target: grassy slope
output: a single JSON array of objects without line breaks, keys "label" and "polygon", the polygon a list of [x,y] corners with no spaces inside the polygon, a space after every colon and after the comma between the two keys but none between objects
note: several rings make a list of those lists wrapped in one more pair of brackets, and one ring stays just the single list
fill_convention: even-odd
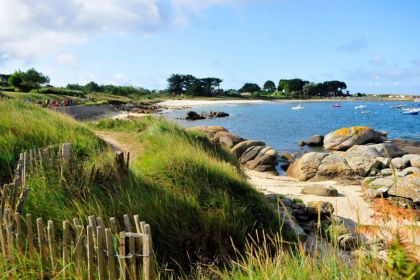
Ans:
[{"label": "grassy slope", "polygon": [[96,154],[104,145],[89,129],[68,117],[43,110],[35,109],[30,105],[18,102],[10,101],[0,101],[0,183],[5,177],[10,176],[13,165],[19,154],[26,149],[49,146],[47,145],[69,142],[73,143],[75,147],[79,152],[89,154]]},{"label": "grassy slope", "polygon": [[[238,170],[235,162],[228,153],[212,145],[201,135],[188,133],[175,125],[160,119],[146,118],[141,121],[127,123],[117,121],[98,124],[102,130],[110,129],[128,131],[133,134],[146,151],[133,163],[129,177],[123,178],[113,175],[112,154],[101,146],[100,142],[89,129],[79,123],[50,111],[11,101],[0,101],[0,154],[2,169],[12,167],[19,152],[30,147],[42,147],[51,143],[73,142],[79,151],[77,155],[83,155],[83,161],[77,158],[82,167],[72,169],[65,179],[60,178],[58,171],[52,167],[46,168],[28,181],[31,191],[25,211],[44,218],[58,221],[79,216],[84,220],[91,214],[103,217],[106,221],[108,217],[120,217],[124,214],[138,214],[151,225],[157,256],[161,263],[169,263],[171,268],[187,268],[190,262],[209,262],[218,257],[223,258],[232,254],[231,239],[241,248],[245,241],[246,235],[254,233],[257,229],[277,232],[278,224],[275,215],[263,197],[248,185]],[[101,179],[93,181],[86,180],[93,165],[100,169]]]}]

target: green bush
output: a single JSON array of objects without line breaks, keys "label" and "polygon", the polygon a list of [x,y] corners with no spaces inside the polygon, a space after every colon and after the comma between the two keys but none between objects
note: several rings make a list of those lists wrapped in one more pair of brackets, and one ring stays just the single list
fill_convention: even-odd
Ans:
[{"label": "green bush", "polygon": [[83,91],[75,90],[71,90],[63,88],[45,87],[44,88],[36,89],[31,90],[30,93],[47,94],[64,95],[68,96],[83,97],[85,96],[85,93]]}]

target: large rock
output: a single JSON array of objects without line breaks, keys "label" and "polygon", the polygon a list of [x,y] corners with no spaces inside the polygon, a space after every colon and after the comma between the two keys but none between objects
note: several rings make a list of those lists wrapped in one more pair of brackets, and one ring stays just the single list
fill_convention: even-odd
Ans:
[{"label": "large rock", "polygon": [[213,138],[215,134],[216,134],[219,132],[229,132],[224,127],[220,126],[198,126],[188,129],[192,131],[197,131],[205,133],[210,137],[208,138]]},{"label": "large rock", "polygon": [[[246,167],[250,169],[256,170],[259,171],[256,169],[262,170],[263,168],[264,172],[269,171],[275,172],[275,168],[277,161],[277,152],[273,149],[270,147],[264,147],[253,160],[251,160],[246,163]],[[267,166],[271,166],[271,170],[269,167]],[[262,166],[259,168],[257,167]]]},{"label": "large rock", "polygon": [[351,173],[352,175],[352,170],[351,168],[345,159],[337,155],[333,154],[330,154],[325,157],[322,160],[318,167],[318,169],[316,175],[322,177],[348,177]]},{"label": "large rock", "polygon": [[188,120],[198,120],[205,119],[205,117],[201,115],[194,111],[191,111],[187,112],[187,115],[185,119]]},{"label": "large rock", "polygon": [[342,128],[335,131],[327,134],[324,139],[324,148],[332,150],[346,150],[351,147],[355,145],[359,145],[367,143],[380,143],[386,140],[386,134],[382,132],[375,131],[374,129],[364,126],[357,126],[353,127],[347,128]]},{"label": "large rock", "polygon": [[394,184],[394,180],[392,177],[388,177],[386,178],[377,178],[372,181],[368,183],[369,187],[373,188],[374,189],[386,188],[387,189],[391,188]]},{"label": "large rock", "polygon": [[368,147],[373,148],[378,151],[381,155],[383,157],[390,158],[401,157],[407,153],[405,152],[398,147],[398,146],[393,143],[382,143],[378,144],[368,145]]},{"label": "large rock", "polygon": [[315,135],[311,137],[306,141],[306,143],[307,145],[312,146],[321,146],[323,145],[324,137],[325,136],[319,135]]},{"label": "large rock", "polygon": [[249,161],[255,159],[259,153],[265,146],[252,146],[245,151],[240,158],[240,162],[241,164],[245,164]]},{"label": "large rock", "polygon": [[261,141],[251,140],[246,140],[248,141],[244,141],[237,144],[231,149],[231,151],[237,158],[241,157],[244,152],[249,148],[255,146],[265,146],[265,143]]},{"label": "large rock", "polygon": [[244,139],[233,133],[225,131],[219,131],[212,137],[209,138],[215,143],[221,144],[222,145],[230,149],[237,144],[243,141],[244,141]]},{"label": "large rock", "polygon": [[328,153],[309,152],[305,154],[299,159],[291,164],[288,169],[287,172],[289,176],[296,178],[299,180],[304,181],[308,180],[312,178],[316,175],[318,168],[324,158],[328,156]]},{"label": "large rock", "polygon": [[419,156],[412,158],[410,161],[411,166],[414,167],[420,168],[420,156]]},{"label": "large rock", "polygon": [[394,168],[399,169],[403,169],[407,167],[407,165],[405,165],[401,157],[396,157],[398,158],[393,158],[391,161],[391,166]]},{"label": "large rock", "polygon": [[356,145],[347,150],[344,156],[348,164],[356,175],[365,176],[372,170],[377,168],[381,165],[383,165],[383,161],[377,159],[381,157],[381,154],[375,149],[369,146]]},{"label": "large rock", "polygon": [[420,173],[414,173],[412,174],[407,176],[403,178],[399,178],[398,177],[396,186],[392,187],[388,192],[390,195],[402,197],[411,199],[412,201],[416,203],[420,203]]},{"label": "large rock", "polygon": [[397,173],[397,176],[401,177],[405,177],[412,174],[419,173],[420,175],[420,168],[414,167],[410,167],[406,168],[400,172]]},{"label": "large rock", "polygon": [[334,189],[336,188],[330,186],[314,185],[310,185],[308,186],[304,186],[301,191],[303,193],[301,194],[306,194],[320,196],[335,197],[339,195],[337,189]]},{"label": "large rock", "polygon": [[407,154],[403,156],[402,157],[403,165],[407,166],[411,166],[411,159],[418,157],[419,157],[418,155],[414,154]]}]

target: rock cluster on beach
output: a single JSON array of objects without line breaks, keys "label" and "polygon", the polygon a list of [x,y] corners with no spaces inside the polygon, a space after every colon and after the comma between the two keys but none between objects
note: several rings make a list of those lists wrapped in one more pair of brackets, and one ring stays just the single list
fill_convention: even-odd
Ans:
[{"label": "rock cluster on beach", "polygon": [[364,183],[368,188],[367,196],[371,198],[385,196],[392,196],[407,199],[420,206],[420,154],[410,154],[400,148],[392,142],[387,140],[386,133],[377,131],[370,127],[360,127],[343,128],[327,134],[324,138],[324,146],[325,152],[310,152],[305,154],[290,165],[287,171],[288,175],[302,181],[319,181],[327,179],[344,180],[359,183],[365,178]]},{"label": "rock cluster on beach", "polygon": [[224,128],[219,126],[202,126],[191,128],[192,130],[199,131],[206,133],[211,141],[214,143],[219,144],[230,150],[238,159],[241,165],[249,169],[261,172],[269,172],[274,174],[278,174],[276,170],[277,160],[277,152],[272,148],[266,145],[264,142],[255,140],[246,140],[237,135],[230,132]]},{"label": "rock cluster on beach", "polygon": [[194,111],[191,111],[187,112],[186,120],[193,120],[210,119],[227,117],[230,115],[228,113],[222,112],[215,112],[211,111],[208,113],[204,113],[200,114]]}]

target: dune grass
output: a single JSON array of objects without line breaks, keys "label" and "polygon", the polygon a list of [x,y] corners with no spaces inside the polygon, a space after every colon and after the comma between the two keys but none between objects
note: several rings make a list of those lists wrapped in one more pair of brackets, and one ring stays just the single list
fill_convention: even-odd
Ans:
[{"label": "dune grass", "polygon": [[103,142],[99,139],[89,129],[70,118],[60,114],[55,113],[51,111],[38,109],[31,105],[19,102],[8,100],[0,100],[0,183],[10,176],[16,160],[19,154],[27,149],[45,147],[49,145],[58,144],[68,142],[73,143],[75,149],[82,154],[98,154],[105,146]]},{"label": "dune grass", "polygon": [[[213,263],[217,259],[221,264],[234,254],[232,239],[238,248],[243,248],[247,234],[253,235],[256,231],[279,232],[279,224],[274,212],[264,197],[248,184],[239,170],[236,160],[226,151],[210,143],[204,135],[188,132],[173,123],[157,118],[146,118],[135,121],[102,121],[95,126],[102,130],[127,131],[134,135],[143,152],[131,165],[128,176],[119,176],[114,165],[113,154],[95,135],[87,126],[48,110],[12,101],[0,101],[0,154],[2,169],[6,168],[5,177],[10,174],[19,153],[26,149],[67,142],[74,143],[73,165],[62,178],[57,166],[45,165],[34,173],[27,181],[30,191],[24,214],[29,212],[35,217],[41,217],[59,223],[64,219],[81,218],[85,223],[88,215],[101,216],[105,221],[112,217],[120,218],[125,214],[137,214],[151,225],[155,251],[159,263],[177,272],[184,270],[188,271],[191,264],[198,263]],[[90,176],[93,167],[100,173],[93,181]]]}]

